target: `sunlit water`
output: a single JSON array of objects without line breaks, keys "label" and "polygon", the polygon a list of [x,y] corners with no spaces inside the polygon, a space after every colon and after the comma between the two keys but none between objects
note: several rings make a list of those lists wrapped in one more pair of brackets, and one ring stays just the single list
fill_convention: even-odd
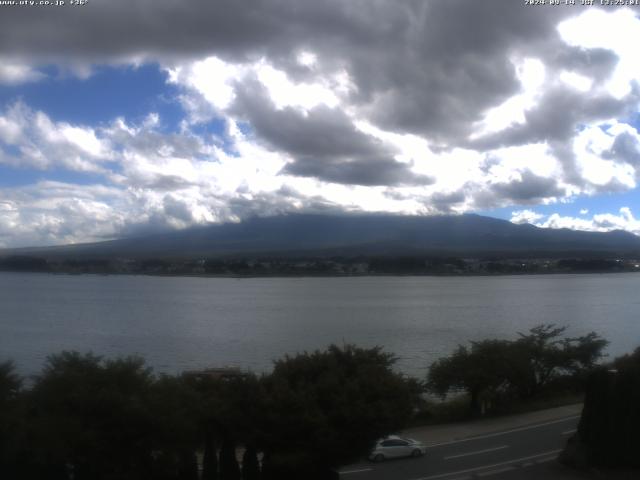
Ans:
[{"label": "sunlit water", "polygon": [[0,359],[13,358],[21,374],[38,373],[47,355],[65,350],[91,351],[109,357],[134,354],[142,355],[157,372],[173,372],[210,366],[235,365],[258,372],[269,371],[273,360],[295,352],[324,348],[330,344],[352,343],[368,347],[378,345],[398,356],[397,370],[416,376],[423,376],[431,361],[451,352],[459,343],[486,338],[515,338],[518,333],[545,321],[567,326],[570,336],[595,331],[611,341],[607,351],[612,357],[632,350],[640,344],[640,274],[513,276],[489,277],[398,277],[221,279],[217,278],[24,274],[0,273]]}]

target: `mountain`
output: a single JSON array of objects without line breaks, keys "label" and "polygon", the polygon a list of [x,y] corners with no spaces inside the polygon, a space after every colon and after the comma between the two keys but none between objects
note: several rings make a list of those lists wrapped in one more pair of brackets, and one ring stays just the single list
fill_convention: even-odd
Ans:
[{"label": "mountain", "polygon": [[374,214],[340,215],[290,214],[279,216],[249,219],[239,223],[228,223],[194,228],[166,233],[94,243],[45,248],[16,249],[0,253],[39,255],[53,257],[129,257],[133,258],[226,256],[233,255],[265,255],[288,256],[451,254],[465,255],[488,254],[534,256],[573,254],[633,253],[640,252],[640,237],[624,231],[594,232],[540,228],[526,224],[516,224],[503,220],[471,214],[451,216],[405,216]]}]

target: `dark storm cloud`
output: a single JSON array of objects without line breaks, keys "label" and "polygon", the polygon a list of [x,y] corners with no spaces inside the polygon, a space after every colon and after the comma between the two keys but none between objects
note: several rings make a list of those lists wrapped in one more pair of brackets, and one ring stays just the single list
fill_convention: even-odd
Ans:
[{"label": "dark storm cloud", "polygon": [[613,52],[603,49],[585,49],[556,43],[556,49],[550,52],[546,57],[546,61],[548,66],[558,69],[565,69],[593,79],[596,84],[605,81],[611,74],[615,68],[619,58]]},{"label": "dark storm cloud", "polygon": [[394,12],[410,7],[408,3],[398,8],[391,2],[354,0],[347,2],[328,0],[317,2],[300,2],[292,0],[192,0],[186,4],[169,0],[111,0],[107,2],[93,2],[81,8],[48,8],[37,12],[27,8],[4,9],[0,22],[0,53],[45,58],[69,58],[84,61],[101,61],[141,56],[170,58],[215,53],[231,58],[251,58],[268,52],[275,57],[301,44],[314,41],[314,36],[320,35],[330,37],[347,33],[354,40],[367,43],[387,28],[388,20],[395,17]]},{"label": "dark storm cloud", "polygon": [[510,205],[531,205],[539,203],[546,199],[552,199],[566,196],[566,192],[558,183],[557,179],[539,176],[528,170],[520,172],[520,177],[511,180],[495,182],[484,184],[469,182],[459,190],[465,193],[467,199],[471,199],[474,207],[478,209],[486,209],[502,207]]},{"label": "dark storm cloud", "polygon": [[443,141],[464,138],[471,132],[471,123],[480,120],[483,111],[500,103],[518,92],[519,86],[510,57],[512,53],[536,51],[536,55],[551,49],[545,42],[558,36],[553,28],[566,12],[566,8],[551,14],[548,9],[532,12],[517,2],[495,1],[483,2],[449,1],[445,2],[423,2],[414,17],[400,48],[389,48],[377,53],[376,68],[374,72],[365,62],[353,62],[356,79],[369,78],[363,82],[379,94],[371,114],[385,128],[396,130],[407,130]]},{"label": "dark storm cloud", "polygon": [[13,56],[72,62],[96,62],[136,57],[168,63],[187,57],[194,58],[212,54],[234,63],[264,57],[293,76],[302,78],[317,73],[294,63],[295,56],[302,48],[314,51],[321,60],[319,69],[346,68],[357,87],[350,101],[368,112],[368,116],[385,129],[413,132],[446,142],[466,136],[483,111],[516,93],[519,86],[509,56],[515,52],[532,52],[536,56],[554,53],[558,40],[555,25],[564,17],[576,11],[570,8],[531,9],[511,0],[485,0],[478,2],[463,0],[432,1],[332,0],[305,2],[294,0],[256,0],[241,2],[234,0],[196,0],[187,4],[166,0],[141,0],[134,2],[113,0],[108,2],[93,2],[82,8],[50,8],[46,13],[17,8],[3,11],[0,21],[0,53]]},{"label": "dark storm cloud", "polygon": [[412,173],[408,165],[392,158],[395,152],[387,147],[379,140],[358,130],[350,119],[343,111],[323,105],[316,106],[307,112],[292,108],[277,109],[260,83],[255,80],[249,80],[237,86],[237,94],[233,109],[239,117],[247,121],[256,135],[271,146],[288,153],[294,160],[285,167],[284,172],[293,175],[318,178],[329,182],[360,185],[416,185],[433,183],[432,178]]},{"label": "dark storm cloud", "polygon": [[512,200],[516,204],[536,203],[543,199],[564,196],[565,192],[557,185],[557,181],[553,178],[547,178],[536,175],[529,170],[522,172],[520,178],[507,182],[501,182],[492,185],[492,189],[495,194],[501,198]]},{"label": "dark storm cloud", "polygon": [[452,213],[454,205],[458,205],[464,202],[466,198],[466,194],[464,190],[459,190],[453,192],[445,193],[437,192],[430,196],[424,203],[439,213]]},{"label": "dark storm cloud", "polygon": [[[483,137],[468,144],[473,147],[482,150],[492,149],[506,146],[521,145],[546,141],[566,141],[573,137],[576,127],[580,124],[622,116],[629,112],[631,105],[630,98],[625,98],[618,100],[608,95],[602,94],[587,95],[564,86],[547,89],[540,100],[538,106],[525,113],[525,123],[514,125],[495,134]],[[633,96],[637,99],[635,92]]]},{"label": "dark storm cloud", "polygon": [[327,159],[320,161],[315,157],[303,158],[286,166],[284,172],[292,175],[317,178],[328,182],[369,186],[427,185],[434,182],[431,178],[426,176],[419,176],[412,173],[405,164],[393,160],[381,158],[368,158],[363,160],[341,159]]},{"label": "dark storm cloud", "polygon": [[[345,211],[341,206],[334,204],[321,197],[305,195],[289,187],[284,187],[273,192],[263,192],[254,194],[247,198],[240,196],[233,197],[225,200],[227,206],[230,214],[243,219],[255,216],[272,216],[284,214],[299,210],[309,213],[337,214]],[[297,203],[297,207],[292,207],[293,202]]]}]

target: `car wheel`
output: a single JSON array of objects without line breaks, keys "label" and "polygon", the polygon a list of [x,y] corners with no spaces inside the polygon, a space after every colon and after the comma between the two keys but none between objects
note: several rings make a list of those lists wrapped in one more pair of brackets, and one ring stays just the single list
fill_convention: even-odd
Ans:
[{"label": "car wheel", "polygon": [[383,461],[385,460],[385,456],[382,454],[376,454],[373,459],[373,461],[378,463]]},{"label": "car wheel", "polygon": [[418,457],[422,455],[422,451],[419,449],[414,449],[412,452],[411,456],[414,457]]}]

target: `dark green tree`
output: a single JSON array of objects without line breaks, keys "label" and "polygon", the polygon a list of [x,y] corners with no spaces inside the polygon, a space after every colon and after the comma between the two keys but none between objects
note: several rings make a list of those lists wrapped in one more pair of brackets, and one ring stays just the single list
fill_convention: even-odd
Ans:
[{"label": "dark green tree", "polygon": [[16,373],[14,364],[10,361],[0,363],[0,477],[7,478],[11,478],[19,467],[16,462],[19,450],[19,443],[21,439],[20,431],[22,430],[21,420],[20,399],[22,380],[20,376]]},{"label": "dark green tree", "polygon": [[147,404],[149,413],[153,419],[151,434],[153,438],[152,448],[155,458],[160,460],[160,466],[155,464],[155,469],[163,475],[176,476],[181,479],[188,479],[197,474],[197,464],[194,456],[197,449],[202,446],[203,440],[200,435],[199,412],[202,407],[199,395],[183,377],[178,377],[163,375],[156,380],[151,387],[149,400]]},{"label": "dark green tree", "polygon": [[411,416],[416,400],[412,386],[404,377],[392,371],[394,357],[378,348],[363,349],[350,345],[342,347],[332,345],[327,350],[288,356],[275,362],[273,373],[263,379],[267,402],[261,447],[266,455],[263,461],[263,477],[284,480],[290,478],[326,478],[334,468],[354,460],[367,453],[376,439],[402,428]]},{"label": "dark green tree", "polygon": [[459,346],[452,355],[439,359],[430,366],[426,384],[430,391],[442,396],[455,392],[465,392],[469,395],[471,415],[481,413],[481,400],[486,398],[490,401],[517,397],[523,399],[529,399],[539,394],[553,382],[560,379],[584,378],[602,356],[602,351],[608,343],[593,332],[581,337],[571,338],[561,338],[567,327],[557,327],[552,324],[543,324],[530,329],[527,334],[520,333],[520,338],[514,341],[500,340],[485,340],[471,343],[471,347]]},{"label": "dark green tree", "polygon": [[469,396],[469,411],[472,416],[481,413],[481,397],[494,397],[500,389],[506,389],[508,385],[509,367],[509,358],[512,351],[510,342],[498,340],[486,340],[477,342],[471,342],[471,349],[460,345],[451,356],[440,359],[432,364],[428,372],[427,385],[429,390],[443,397],[452,392],[466,392]]},{"label": "dark green tree", "polygon": [[242,480],[260,480],[260,471],[259,462],[257,456],[257,449],[252,445],[247,445],[243,454],[242,461]]},{"label": "dark green tree", "polygon": [[590,332],[585,336],[563,339],[562,346],[564,352],[567,360],[564,368],[573,375],[582,376],[596,367],[604,356],[603,352],[609,342],[594,332]]},{"label": "dark green tree", "polygon": [[[226,454],[230,448],[248,444],[257,445],[262,429],[262,421],[264,405],[262,387],[255,375],[246,373],[238,376],[217,378],[209,375],[185,375],[185,380],[198,395],[199,405],[197,414],[200,433],[204,445],[203,478],[217,478],[217,470],[223,478],[229,475],[234,478],[239,468],[234,458],[235,466],[231,465],[232,457]],[[216,445],[221,445],[220,458],[216,457]],[[229,442],[235,442],[232,447]]]},{"label": "dark green tree", "polygon": [[72,351],[49,357],[42,373],[37,379],[29,396],[30,408],[29,422],[31,430],[33,463],[35,467],[53,471],[72,471],[76,480],[112,478],[124,479],[148,477],[151,457],[153,419],[149,414],[147,406],[149,390],[153,380],[150,371],[138,357],[106,361],[92,354],[82,355]]},{"label": "dark green tree", "polygon": [[638,347],[633,354],[623,356],[615,360],[612,365],[595,369],[589,374],[586,391],[584,406],[576,435],[569,440],[561,458],[564,463],[581,467],[640,468],[640,438],[637,433],[640,427],[640,350]]},{"label": "dark green tree", "polygon": [[217,447],[214,434],[210,431],[205,431],[204,442],[203,463],[202,480],[218,480],[218,458]]},{"label": "dark green tree", "polygon": [[223,440],[220,452],[220,480],[240,480],[240,468],[236,456],[236,444],[230,434],[227,434]]},{"label": "dark green tree", "polygon": [[597,363],[602,358],[604,349],[608,343],[593,331],[584,336],[572,338],[561,338],[567,327],[557,327],[553,324],[544,324],[531,328],[527,334],[519,333],[520,337],[514,344],[514,353],[511,360],[512,371],[510,380],[514,389],[518,391],[520,398],[530,398],[536,396],[548,385],[559,377],[565,377],[570,375],[584,377]]},{"label": "dark green tree", "polygon": [[179,457],[178,476],[178,480],[199,480],[198,472],[197,457],[193,450],[187,449],[181,451]]},{"label": "dark green tree", "polygon": [[15,364],[11,361],[7,361],[0,363],[0,407],[5,407],[10,403],[15,400],[19,393],[22,385],[22,379],[15,371]]}]

